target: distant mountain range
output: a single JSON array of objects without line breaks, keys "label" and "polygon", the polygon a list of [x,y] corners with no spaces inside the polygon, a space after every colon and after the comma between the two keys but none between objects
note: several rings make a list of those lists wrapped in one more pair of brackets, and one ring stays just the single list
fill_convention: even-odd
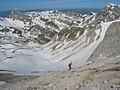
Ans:
[{"label": "distant mountain range", "polygon": [[[83,8],[85,9],[56,9],[62,12],[73,12],[86,13],[90,13],[91,11],[96,13],[100,11],[102,9],[90,8],[92,9],[88,8]],[[0,11],[0,17],[7,17],[12,10],[6,10],[4,11]],[[21,10],[19,11],[26,12],[33,12],[34,11],[39,12],[49,10],[47,9],[33,9],[31,10]],[[49,9],[52,10],[54,9]]]}]

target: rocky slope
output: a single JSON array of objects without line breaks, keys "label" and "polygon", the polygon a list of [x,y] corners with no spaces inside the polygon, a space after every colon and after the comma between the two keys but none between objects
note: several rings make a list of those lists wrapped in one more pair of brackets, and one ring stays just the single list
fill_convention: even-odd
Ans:
[{"label": "rocky slope", "polygon": [[0,89],[3,90],[37,90],[119,90],[120,88],[120,57],[114,57],[116,58],[112,58],[102,59],[94,63],[83,66],[77,69],[73,69],[69,71],[67,70],[65,70],[61,72],[52,73],[47,75],[42,76],[33,80],[27,81],[20,81],[22,82],[16,81],[16,83],[6,84],[1,85]]},{"label": "rocky slope", "polygon": [[91,60],[95,61],[99,59],[105,58],[116,57],[114,56],[119,56],[120,50],[120,45],[119,47],[120,42],[119,40],[120,34],[120,22],[119,21],[117,22],[113,22],[108,28],[104,38],[102,42],[101,44],[100,42],[100,44],[95,51],[91,57]]}]

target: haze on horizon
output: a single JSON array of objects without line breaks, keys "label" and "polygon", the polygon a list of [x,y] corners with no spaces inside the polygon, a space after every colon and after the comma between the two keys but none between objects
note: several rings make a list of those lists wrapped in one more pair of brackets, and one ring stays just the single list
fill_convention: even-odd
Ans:
[{"label": "haze on horizon", "polygon": [[102,8],[107,4],[112,3],[116,4],[120,4],[120,0],[0,0],[0,11],[7,10],[15,9],[16,8],[21,10],[34,9],[74,9],[89,8]]}]

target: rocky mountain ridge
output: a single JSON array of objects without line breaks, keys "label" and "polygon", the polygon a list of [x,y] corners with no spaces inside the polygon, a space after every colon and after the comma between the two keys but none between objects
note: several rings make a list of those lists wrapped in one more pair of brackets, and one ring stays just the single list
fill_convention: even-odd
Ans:
[{"label": "rocky mountain ridge", "polygon": [[[7,84],[0,85],[0,89],[5,90],[64,90],[119,90],[120,88],[120,39],[119,41],[120,33],[120,6],[113,4],[109,4],[98,13],[84,14],[68,14],[60,12],[55,10],[51,11],[35,12],[30,12],[22,13],[17,11],[13,11],[8,18],[0,18],[0,60],[0,65],[1,73],[11,73],[15,75],[37,75],[44,74],[50,72],[55,72],[40,77],[30,81],[25,81]],[[69,62],[72,62],[72,70],[67,70]]]},{"label": "rocky mountain ridge", "polygon": [[[91,58],[100,57],[104,58],[108,55],[105,56],[101,54],[105,49],[104,50],[104,47],[102,52],[98,48],[107,36],[111,36],[112,40],[114,36],[115,41],[118,41],[119,34],[117,34],[119,31],[119,12],[120,8],[119,5],[115,5],[111,4],[109,5],[108,5],[104,8],[98,13],[85,14],[81,14],[75,13],[76,14],[63,13],[56,10],[39,12],[27,12],[23,13],[18,11],[12,11],[8,18],[0,18],[0,38],[1,36],[0,42],[1,42],[0,46],[1,52],[0,51],[1,59],[1,69],[8,69],[8,65],[10,70],[19,71],[21,74],[25,68],[30,74],[32,72],[49,71],[64,70],[62,69],[67,68],[68,63],[72,62],[73,63],[73,67],[78,67],[96,60],[92,59],[91,61]],[[107,51],[110,52],[114,53],[109,56],[119,55],[119,42],[116,43],[118,43],[115,50],[113,45],[112,47],[114,50]],[[24,69],[19,69],[21,66],[22,62],[28,63],[26,64],[28,65],[22,68]],[[113,33],[109,35],[107,35],[108,31],[113,32]],[[105,41],[106,43],[105,42],[106,48],[109,43],[109,40],[107,45],[106,46],[107,41]],[[94,53],[97,52],[97,57]],[[110,30],[109,31],[110,28],[114,28]],[[110,42],[113,43],[114,40]],[[4,66],[5,63],[7,67]],[[113,30],[115,31],[110,31]],[[113,36],[111,35],[114,34]],[[115,51],[118,50],[117,52]],[[19,63],[17,62],[20,61]]]}]

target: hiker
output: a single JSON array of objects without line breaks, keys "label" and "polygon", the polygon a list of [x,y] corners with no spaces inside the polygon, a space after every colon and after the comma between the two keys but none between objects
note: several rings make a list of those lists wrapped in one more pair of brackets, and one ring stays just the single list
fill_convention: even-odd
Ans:
[{"label": "hiker", "polygon": [[68,67],[69,65],[69,70],[73,69],[71,68],[72,62],[70,63],[69,63]]}]

